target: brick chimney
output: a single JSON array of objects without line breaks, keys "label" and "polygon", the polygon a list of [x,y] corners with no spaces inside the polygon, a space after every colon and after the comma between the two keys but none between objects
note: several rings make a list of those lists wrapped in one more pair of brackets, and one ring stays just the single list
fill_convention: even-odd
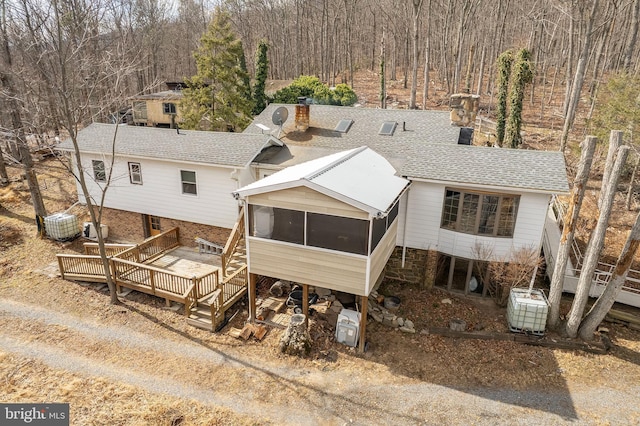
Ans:
[{"label": "brick chimney", "polygon": [[307,97],[298,97],[298,103],[295,108],[295,122],[296,130],[301,131],[306,131],[309,127],[309,112],[310,108],[307,102]]},{"label": "brick chimney", "polygon": [[479,104],[480,96],[471,94],[453,94],[450,99],[450,109],[451,107],[450,116],[451,124],[460,127],[471,127],[475,122],[476,116],[479,109]]}]

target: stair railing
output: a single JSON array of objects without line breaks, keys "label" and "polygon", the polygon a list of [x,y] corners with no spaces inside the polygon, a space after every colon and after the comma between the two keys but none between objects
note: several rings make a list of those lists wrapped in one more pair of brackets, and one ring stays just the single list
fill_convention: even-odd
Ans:
[{"label": "stair railing", "polygon": [[236,250],[239,242],[244,236],[245,229],[244,218],[244,207],[242,207],[239,214],[238,218],[233,228],[225,246],[221,256],[222,270],[223,277],[225,277],[229,261],[232,256]]}]

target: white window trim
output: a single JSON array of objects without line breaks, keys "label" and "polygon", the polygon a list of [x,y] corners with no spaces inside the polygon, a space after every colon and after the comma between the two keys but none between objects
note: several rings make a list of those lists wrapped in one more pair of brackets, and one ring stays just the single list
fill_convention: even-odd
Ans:
[{"label": "white window trim", "polygon": [[[93,177],[96,182],[98,182],[105,183],[107,179],[106,168],[104,160],[92,160],[92,165]],[[102,171],[103,177],[101,178],[98,177],[98,170],[96,169],[96,165],[101,163],[102,165]]]},{"label": "white window trim", "polygon": [[[131,184],[140,185],[144,184],[143,183],[141,165],[139,162],[128,162],[129,175]],[[134,172],[132,168],[135,165],[139,166],[138,167],[138,172]],[[133,177],[137,175],[137,179]]]},{"label": "white window trim", "polygon": [[[180,186],[182,195],[191,196],[198,196],[197,174],[196,170],[192,170],[180,169]],[[194,173],[195,178],[194,182],[190,182],[182,180],[182,172],[190,172]],[[185,192],[184,189],[183,183],[193,184],[195,187],[195,193]]]}]

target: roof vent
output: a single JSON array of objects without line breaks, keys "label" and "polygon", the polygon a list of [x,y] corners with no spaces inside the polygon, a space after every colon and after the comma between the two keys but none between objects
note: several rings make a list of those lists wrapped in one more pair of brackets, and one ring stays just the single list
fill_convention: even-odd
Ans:
[{"label": "roof vent", "polygon": [[344,119],[340,120],[335,129],[336,132],[345,133],[347,133],[349,130],[354,121],[355,120],[349,119]]},{"label": "roof vent", "polygon": [[397,125],[397,122],[393,121],[388,121],[390,122],[384,122],[381,127],[379,131],[379,135],[389,136],[393,135]]}]

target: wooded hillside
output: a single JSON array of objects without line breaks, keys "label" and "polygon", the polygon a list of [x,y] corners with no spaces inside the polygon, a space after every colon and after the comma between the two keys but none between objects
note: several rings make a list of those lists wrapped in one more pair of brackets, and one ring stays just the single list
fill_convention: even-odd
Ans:
[{"label": "wooded hillside", "polygon": [[[196,72],[193,54],[218,2],[230,14],[234,28],[242,41],[249,71],[253,74],[256,48],[262,39],[269,44],[269,79],[292,79],[302,74],[316,75],[330,85],[345,82],[360,90],[353,74],[358,70],[378,71],[383,51],[390,81],[400,79],[405,88],[411,86],[415,74],[418,93],[417,107],[421,106],[425,78],[429,82],[427,96],[436,88],[452,94],[467,88],[485,98],[494,91],[496,57],[507,48],[528,48],[535,64],[535,78],[528,91],[543,91],[541,99],[564,98],[563,116],[569,107],[576,74],[583,73],[585,81],[581,102],[587,103],[605,73],[624,69],[637,74],[640,68],[637,40],[640,0],[542,0],[534,2],[507,0],[225,0],[53,0],[44,2],[33,0],[0,0],[2,17],[3,76],[12,77],[29,132],[39,133],[57,127],[57,103],[82,99],[81,121],[103,120],[116,109],[124,105],[123,98],[137,93],[163,90],[162,81],[182,81]],[[414,60],[420,73],[413,74]],[[62,87],[63,72],[67,81]]]}]

